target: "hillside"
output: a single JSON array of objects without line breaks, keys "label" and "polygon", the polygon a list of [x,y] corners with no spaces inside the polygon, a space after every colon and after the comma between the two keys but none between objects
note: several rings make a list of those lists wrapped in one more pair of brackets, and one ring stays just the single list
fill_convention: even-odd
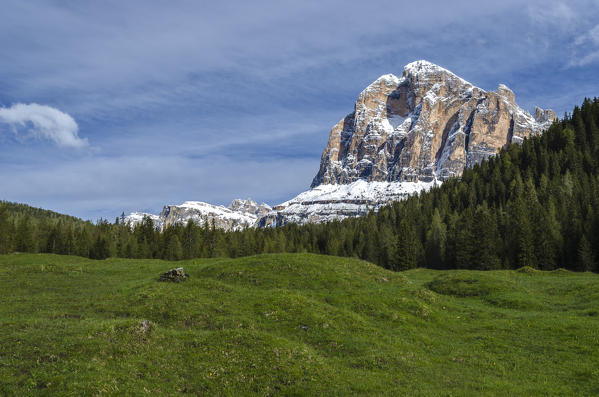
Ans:
[{"label": "hillside", "polygon": [[59,213],[49,210],[30,206],[26,204],[17,203],[0,200],[0,206],[5,208],[10,216],[14,218],[28,217],[40,219],[41,218],[45,218],[55,220],[60,220],[72,222],[78,222],[83,223],[84,221],[79,218],[72,216]]},{"label": "hillside", "polygon": [[[247,394],[270,395],[356,395],[595,395],[599,393],[599,356],[595,353],[599,323],[599,275],[589,273],[543,272],[525,268],[518,271],[439,271],[416,269],[398,274],[356,259],[302,254],[275,254],[232,259],[205,259],[171,263],[158,260],[109,259],[101,262],[71,256],[21,254],[0,256],[0,283],[4,290],[0,312],[0,395],[50,394],[71,395],[128,394],[170,395],[174,394],[219,395]],[[157,282],[158,275],[175,266],[184,266],[190,280],[179,284]],[[141,325],[144,319],[152,322],[148,328]]]}]

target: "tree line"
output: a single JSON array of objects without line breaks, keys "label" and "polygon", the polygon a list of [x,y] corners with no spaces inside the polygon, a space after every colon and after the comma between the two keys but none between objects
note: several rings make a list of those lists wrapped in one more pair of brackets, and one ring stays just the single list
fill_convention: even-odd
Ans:
[{"label": "tree line", "polygon": [[547,270],[560,267],[582,271],[599,271],[599,99],[587,99],[561,120],[554,123],[544,134],[527,139],[520,145],[509,144],[497,155],[465,171],[461,177],[448,180],[429,191],[392,204],[366,216],[322,224],[294,225],[263,229],[249,228],[239,231],[221,231],[208,222],[170,226],[159,232],[149,217],[133,227],[123,222],[124,216],[111,223],[105,220],[92,223],[42,210],[6,203],[0,206],[0,252],[43,252],[83,256],[98,259],[114,256],[130,258],[159,258],[173,260],[201,257],[233,257],[272,252],[309,252],[362,258],[393,270],[403,270],[421,266],[442,269],[510,269],[526,266]]}]

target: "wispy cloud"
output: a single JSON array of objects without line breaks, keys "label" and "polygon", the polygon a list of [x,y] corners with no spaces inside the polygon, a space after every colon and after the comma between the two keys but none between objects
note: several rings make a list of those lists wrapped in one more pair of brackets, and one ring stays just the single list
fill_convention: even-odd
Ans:
[{"label": "wispy cloud", "polygon": [[599,25],[595,25],[595,26],[576,37],[574,41],[574,53],[566,66],[567,68],[574,67],[582,67],[593,63],[599,60]]},{"label": "wispy cloud", "polygon": [[534,22],[545,24],[556,24],[561,25],[564,27],[568,27],[565,24],[570,22],[576,18],[575,12],[565,2],[559,1],[551,1],[542,4],[536,3],[529,4],[528,9],[529,15]]},{"label": "wispy cloud", "polygon": [[27,137],[31,136],[40,139],[47,139],[62,147],[71,147],[80,148],[88,145],[87,139],[83,139],[78,136],[78,126],[74,119],[69,115],[59,110],[52,107],[33,103],[31,104],[21,104],[19,103],[7,108],[0,108],[0,122],[9,125],[17,133],[23,134]]}]

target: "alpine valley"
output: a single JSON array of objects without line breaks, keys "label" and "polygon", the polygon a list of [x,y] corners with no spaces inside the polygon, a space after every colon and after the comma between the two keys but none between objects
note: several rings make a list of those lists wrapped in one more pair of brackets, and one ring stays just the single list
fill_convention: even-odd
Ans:
[{"label": "alpine valley", "polygon": [[510,143],[521,143],[524,138],[540,134],[552,124],[556,117],[553,111],[536,108],[533,115],[517,106],[514,93],[506,86],[500,83],[496,91],[485,91],[437,65],[421,60],[406,65],[400,78],[392,74],[383,75],[363,90],[356,101],[353,111],[339,121],[332,129],[321,159],[320,167],[310,189],[287,201],[272,208],[265,204],[259,205],[251,200],[236,200],[227,208],[196,201],[186,202],[180,205],[167,205],[159,215],[136,212],[126,217],[126,221],[136,225],[148,215],[160,229],[167,225],[182,224],[191,219],[200,224],[207,222],[225,230],[236,230],[250,226],[271,227],[294,223],[325,222],[363,215],[390,203],[431,188],[449,178],[460,176],[465,168],[479,163]]}]

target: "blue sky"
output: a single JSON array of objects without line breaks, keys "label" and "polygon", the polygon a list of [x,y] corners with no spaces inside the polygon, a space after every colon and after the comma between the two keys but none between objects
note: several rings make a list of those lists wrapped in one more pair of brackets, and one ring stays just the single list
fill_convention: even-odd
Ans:
[{"label": "blue sky", "polygon": [[155,1],[3,0],[0,16],[0,199],[21,202],[93,220],[138,210],[158,213],[163,205],[195,200],[227,205],[232,199],[249,197],[275,205],[308,188],[315,173],[331,127],[351,110],[359,92],[383,73],[401,74],[405,64],[422,58],[438,64],[485,89],[495,89],[500,82],[509,85],[521,107],[531,111],[534,105],[554,109],[560,116],[587,97],[599,96],[599,3],[592,1],[430,1],[426,2],[380,1],[359,2],[335,1]]}]

